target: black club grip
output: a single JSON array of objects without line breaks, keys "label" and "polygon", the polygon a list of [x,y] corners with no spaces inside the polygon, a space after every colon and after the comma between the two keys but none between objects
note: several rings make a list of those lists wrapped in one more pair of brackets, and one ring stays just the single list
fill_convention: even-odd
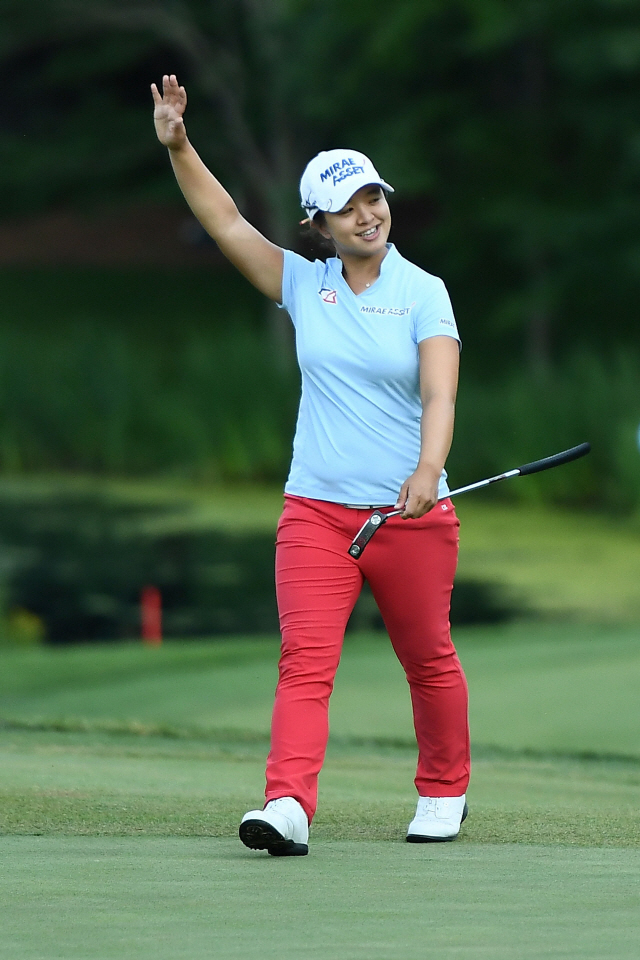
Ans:
[{"label": "black club grip", "polygon": [[569,462],[587,455],[591,449],[590,443],[585,442],[555,455],[526,464],[518,468],[520,475],[527,475],[546,470]]}]

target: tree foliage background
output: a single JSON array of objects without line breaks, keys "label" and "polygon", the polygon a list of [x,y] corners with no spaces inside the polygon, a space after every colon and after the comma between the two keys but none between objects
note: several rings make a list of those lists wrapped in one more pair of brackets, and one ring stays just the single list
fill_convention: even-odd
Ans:
[{"label": "tree foliage background", "polygon": [[[84,206],[125,199],[176,200],[169,165],[152,132],[148,86],[165,72],[177,72],[190,92],[187,125],[193,143],[250,217],[278,243],[299,244],[297,179],[305,163],[316,151],[344,144],[368,152],[394,187],[394,238],[405,254],[447,281],[464,333],[466,374],[478,385],[526,376],[542,396],[554,389],[559,369],[580,369],[578,392],[589,391],[588,357],[599,359],[617,383],[621,352],[632,358],[640,347],[636,308],[640,292],[640,5],[634,0],[455,0],[341,0],[35,0],[1,0],[0,70],[5,97],[0,144],[0,179],[5,217],[68,205]],[[626,437],[637,414],[631,386],[615,400],[605,389],[611,410],[626,404]]]}]

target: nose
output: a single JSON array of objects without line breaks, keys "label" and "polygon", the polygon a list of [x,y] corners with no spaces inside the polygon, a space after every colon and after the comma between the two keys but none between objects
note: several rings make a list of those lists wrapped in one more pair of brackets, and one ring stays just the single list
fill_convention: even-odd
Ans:
[{"label": "nose", "polygon": [[375,215],[371,209],[368,205],[364,205],[358,209],[358,224],[364,224],[371,223],[375,219]]}]

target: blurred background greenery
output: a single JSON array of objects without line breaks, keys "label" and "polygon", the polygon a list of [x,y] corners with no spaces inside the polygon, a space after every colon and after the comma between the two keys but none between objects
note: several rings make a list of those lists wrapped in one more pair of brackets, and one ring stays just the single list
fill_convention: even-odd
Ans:
[{"label": "blurred background greenery", "polygon": [[[137,598],[144,583],[157,582],[164,590],[168,631],[175,636],[274,630],[271,566],[273,531],[290,454],[299,385],[288,322],[228,267],[188,213],[151,125],[149,82],[175,71],[189,89],[188,130],[196,146],[251,220],[275,241],[315,256],[298,225],[297,179],[306,161],[318,150],[346,144],[369,153],[395,189],[393,239],[408,258],[446,280],[465,342],[456,436],[448,468],[456,486],[589,439],[594,451],[585,461],[486,492],[459,512],[468,516],[454,618],[461,623],[530,615],[627,622],[638,618],[640,474],[640,334],[636,315],[640,286],[640,6],[629,0],[512,0],[399,0],[394,3],[324,0],[0,0],[0,73],[5,94],[0,143],[0,571],[4,611],[0,633],[12,643],[137,636]],[[375,610],[365,596],[353,620],[356,626],[377,626]]]}]

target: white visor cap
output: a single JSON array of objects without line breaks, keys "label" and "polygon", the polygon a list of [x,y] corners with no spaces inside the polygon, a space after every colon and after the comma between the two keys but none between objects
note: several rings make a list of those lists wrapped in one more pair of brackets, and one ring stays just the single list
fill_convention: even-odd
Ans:
[{"label": "white visor cap", "polygon": [[382,179],[369,159],[363,154],[353,150],[336,149],[321,152],[308,163],[300,182],[301,205],[306,209],[308,217],[312,220],[317,212],[336,212],[342,209],[355,192],[367,185],[378,185],[388,192],[394,192],[393,188]]}]

